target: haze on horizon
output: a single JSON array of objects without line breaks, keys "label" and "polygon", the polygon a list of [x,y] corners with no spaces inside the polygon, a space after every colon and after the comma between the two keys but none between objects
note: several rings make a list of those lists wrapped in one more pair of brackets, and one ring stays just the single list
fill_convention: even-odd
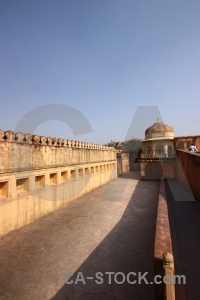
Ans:
[{"label": "haze on horizon", "polygon": [[[1,40],[0,55],[0,76],[1,110],[0,129],[14,131],[20,120],[29,112],[43,105],[60,104],[72,107],[82,113],[91,125],[93,131],[75,136],[69,126],[59,120],[49,120],[41,124],[35,129],[35,133],[41,135],[99,143],[106,143],[112,140],[124,140],[128,138],[144,138],[144,130],[155,122],[158,116],[165,123],[173,127],[175,131],[175,136],[200,134],[199,116],[200,102],[200,2],[196,0],[143,1],[125,0],[104,0],[100,1],[88,0],[67,1],[63,0],[0,0],[0,36]],[[79,120],[75,114],[74,119],[79,124]]]}]

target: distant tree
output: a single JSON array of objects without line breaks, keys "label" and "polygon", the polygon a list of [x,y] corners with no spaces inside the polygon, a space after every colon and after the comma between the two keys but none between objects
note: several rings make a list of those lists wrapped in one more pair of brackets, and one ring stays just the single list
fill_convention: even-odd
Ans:
[{"label": "distant tree", "polygon": [[139,152],[142,146],[142,141],[138,139],[132,139],[124,143],[123,144],[123,150],[126,150],[130,151]]}]

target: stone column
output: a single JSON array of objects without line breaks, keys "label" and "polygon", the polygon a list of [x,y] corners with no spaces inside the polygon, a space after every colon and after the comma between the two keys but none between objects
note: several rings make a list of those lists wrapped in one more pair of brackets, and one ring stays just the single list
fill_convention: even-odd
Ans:
[{"label": "stone column", "polygon": [[156,156],[156,147],[157,145],[152,143],[152,155],[154,159]]},{"label": "stone column", "polygon": [[164,148],[165,157],[168,157],[168,145],[166,144],[165,143]]}]

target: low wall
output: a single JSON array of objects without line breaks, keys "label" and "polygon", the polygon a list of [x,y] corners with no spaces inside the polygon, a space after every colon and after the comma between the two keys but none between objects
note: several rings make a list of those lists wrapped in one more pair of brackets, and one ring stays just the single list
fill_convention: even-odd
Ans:
[{"label": "low wall", "polygon": [[[165,274],[163,267],[164,263],[163,256],[164,254],[168,253],[172,254],[172,244],[168,212],[168,207],[166,197],[165,187],[164,180],[160,180],[160,189],[159,194],[157,214],[156,227],[155,241],[154,248],[154,263],[155,275],[159,275],[162,279]],[[174,285],[171,285],[168,292],[171,296],[172,297],[165,297],[164,299],[165,292],[165,288],[166,288],[163,282],[155,285],[155,292],[156,296],[155,299],[162,299],[171,300],[175,299],[175,292]]]},{"label": "low wall", "polygon": [[187,189],[191,189],[196,200],[200,203],[200,154],[193,153],[186,151],[181,150],[177,150],[177,154],[179,161],[179,163],[177,167],[176,178],[179,183]]},{"label": "low wall", "polygon": [[46,137],[42,136],[18,133],[14,133],[10,131],[4,132],[0,130],[0,173],[4,173],[4,172],[25,170],[54,167],[82,164],[86,163],[99,162],[111,160],[116,160],[116,150],[110,147],[101,145],[69,140]]},{"label": "low wall", "polygon": [[50,212],[72,200],[104,184],[117,177],[117,171],[116,152],[114,148],[93,144],[74,141],[27,135],[20,133],[6,132],[0,131],[0,235],[5,234],[26,224]]},{"label": "low wall", "polygon": [[165,161],[159,160],[161,161],[154,161],[152,160],[140,162],[141,174],[141,178],[144,179],[159,179],[162,177],[164,177],[166,179],[174,179],[176,170],[177,162],[176,160],[169,160],[171,159]]}]

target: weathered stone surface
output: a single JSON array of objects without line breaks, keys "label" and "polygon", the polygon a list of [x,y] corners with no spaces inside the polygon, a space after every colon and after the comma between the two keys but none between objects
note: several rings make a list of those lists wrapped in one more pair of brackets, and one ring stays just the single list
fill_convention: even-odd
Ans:
[{"label": "weathered stone surface", "polygon": [[51,137],[47,137],[47,145],[50,146],[52,145],[52,138]]},{"label": "weathered stone surface", "polygon": [[44,136],[43,135],[40,139],[41,146],[42,145],[47,145],[47,138]]},{"label": "weathered stone surface", "polygon": [[52,143],[51,141],[52,145],[57,146],[58,146],[57,142],[58,144],[58,139],[56,138],[52,138]]},{"label": "weathered stone surface", "polygon": [[33,143],[36,144],[40,144],[40,136],[36,135],[33,135],[32,138]]},{"label": "weathered stone surface", "polygon": [[25,134],[25,142],[29,144],[32,144],[32,135],[30,134]]},{"label": "weathered stone surface", "polygon": [[15,134],[15,141],[19,143],[24,143],[25,141],[25,134],[24,134],[20,132],[19,132]]},{"label": "weathered stone surface", "polygon": [[[1,141],[0,146],[0,215],[3,216],[1,225],[0,234],[5,234],[12,230],[30,222],[69,200],[77,198],[80,195],[113,179],[117,176],[116,171],[116,154],[114,149],[107,151],[91,149],[84,147],[91,144],[78,141],[74,141],[48,137],[36,135],[24,134],[20,132],[16,133],[9,131],[6,132],[0,131],[0,137]],[[42,184],[42,188],[38,190],[37,184]],[[56,200],[56,204],[51,201],[53,196]],[[66,184],[66,179],[72,180]],[[34,207],[29,204],[35,202]],[[110,167],[111,163],[113,166],[112,170]]]},{"label": "weathered stone surface", "polygon": [[6,142],[15,142],[15,133],[11,131],[6,131],[5,134]]},{"label": "weathered stone surface", "polygon": [[1,130],[0,131],[0,141],[5,141],[5,132]]}]

